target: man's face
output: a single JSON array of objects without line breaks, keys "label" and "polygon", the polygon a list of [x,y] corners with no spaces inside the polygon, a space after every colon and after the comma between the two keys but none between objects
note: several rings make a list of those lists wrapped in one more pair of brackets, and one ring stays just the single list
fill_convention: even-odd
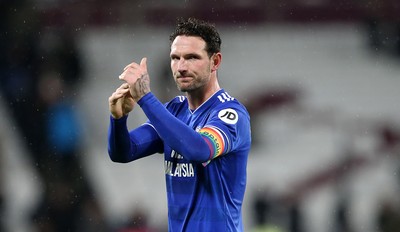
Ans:
[{"label": "man's face", "polygon": [[171,50],[170,54],[171,62],[171,67],[174,78],[176,83],[179,90],[183,92],[190,92],[198,89],[205,86],[209,82],[211,75],[211,66],[210,64],[211,60],[208,55],[205,49],[205,41],[199,37],[189,36],[177,36],[171,45]]}]

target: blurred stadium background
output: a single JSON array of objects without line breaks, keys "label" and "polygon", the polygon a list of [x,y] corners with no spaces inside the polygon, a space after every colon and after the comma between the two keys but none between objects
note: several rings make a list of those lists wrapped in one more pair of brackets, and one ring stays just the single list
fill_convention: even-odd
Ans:
[{"label": "blurred stadium background", "polygon": [[[320,232],[400,232],[400,161],[400,3],[396,0],[241,0],[209,1],[191,0],[142,1],[2,0],[0,4],[0,82],[0,231],[166,231],[166,203],[162,156],[154,156],[126,165],[112,163],[108,158],[106,141],[109,116],[108,97],[120,84],[117,78],[126,64],[147,55],[153,91],[163,102],[178,94],[169,73],[169,34],[177,17],[197,17],[214,22],[220,30],[223,43],[223,62],[219,75],[223,87],[247,106],[252,118],[253,146],[248,165],[248,185],[243,208],[245,231]],[[146,117],[137,109],[130,117],[129,123],[132,127],[143,122]]]}]

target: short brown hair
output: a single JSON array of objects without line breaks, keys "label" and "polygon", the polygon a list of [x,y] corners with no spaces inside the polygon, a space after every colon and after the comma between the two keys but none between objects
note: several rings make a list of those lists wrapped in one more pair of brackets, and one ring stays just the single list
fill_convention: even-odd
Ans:
[{"label": "short brown hair", "polygon": [[221,48],[221,39],[219,34],[214,25],[208,22],[201,20],[193,18],[183,19],[184,18],[179,18],[175,29],[170,36],[170,43],[172,43],[176,37],[181,35],[190,36],[194,36],[201,37],[205,41],[206,45],[205,50],[210,58],[214,53],[220,52]]}]

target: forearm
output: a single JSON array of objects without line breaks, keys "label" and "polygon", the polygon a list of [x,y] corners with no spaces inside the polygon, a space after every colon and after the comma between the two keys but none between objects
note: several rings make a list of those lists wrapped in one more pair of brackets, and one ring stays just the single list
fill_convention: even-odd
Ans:
[{"label": "forearm", "polygon": [[110,124],[108,138],[108,150],[110,158],[115,162],[120,162],[124,163],[128,162],[151,155],[155,153],[161,153],[163,150],[163,146],[162,142],[157,133],[149,124],[145,124],[129,132],[127,128],[127,115],[119,119],[114,119],[110,116]]},{"label": "forearm", "polygon": [[208,160],[210,156],[210,150],[206,142],[201,135],[171,114],[163,105],[152,93],[148,93],[139,100],[138,103],[141,107],[148,118],[157,131],[162,140],[173,149],[190,161],[199,162],[204,162]]},{"label": "forearm", "polygon": [[136,149],[135,145],[131,143],[129,133],[126,122],[127,120],[127,116],[123,116],[123,117],[119,119],[115,119],[110,116],[110,123],[108,133],[108,152],[111,160],[115,162],[119,162],[124,163],[134,160],[133,154],[136,153]]}]

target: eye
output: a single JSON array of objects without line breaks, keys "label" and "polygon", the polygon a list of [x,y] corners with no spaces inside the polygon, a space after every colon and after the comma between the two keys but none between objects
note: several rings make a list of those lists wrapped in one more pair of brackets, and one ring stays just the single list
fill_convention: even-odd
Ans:
[{"label": "eye", "polygon": [[190,55],[186,58],[189,60],[192,60],[199,59],[199,56],[195,55]]},{"label": "eye", "polygon": [[174,55],[173,55],[170,57],[172,61],[173,60],[176,61],[174,60],[179,60],[179,57]]}]

